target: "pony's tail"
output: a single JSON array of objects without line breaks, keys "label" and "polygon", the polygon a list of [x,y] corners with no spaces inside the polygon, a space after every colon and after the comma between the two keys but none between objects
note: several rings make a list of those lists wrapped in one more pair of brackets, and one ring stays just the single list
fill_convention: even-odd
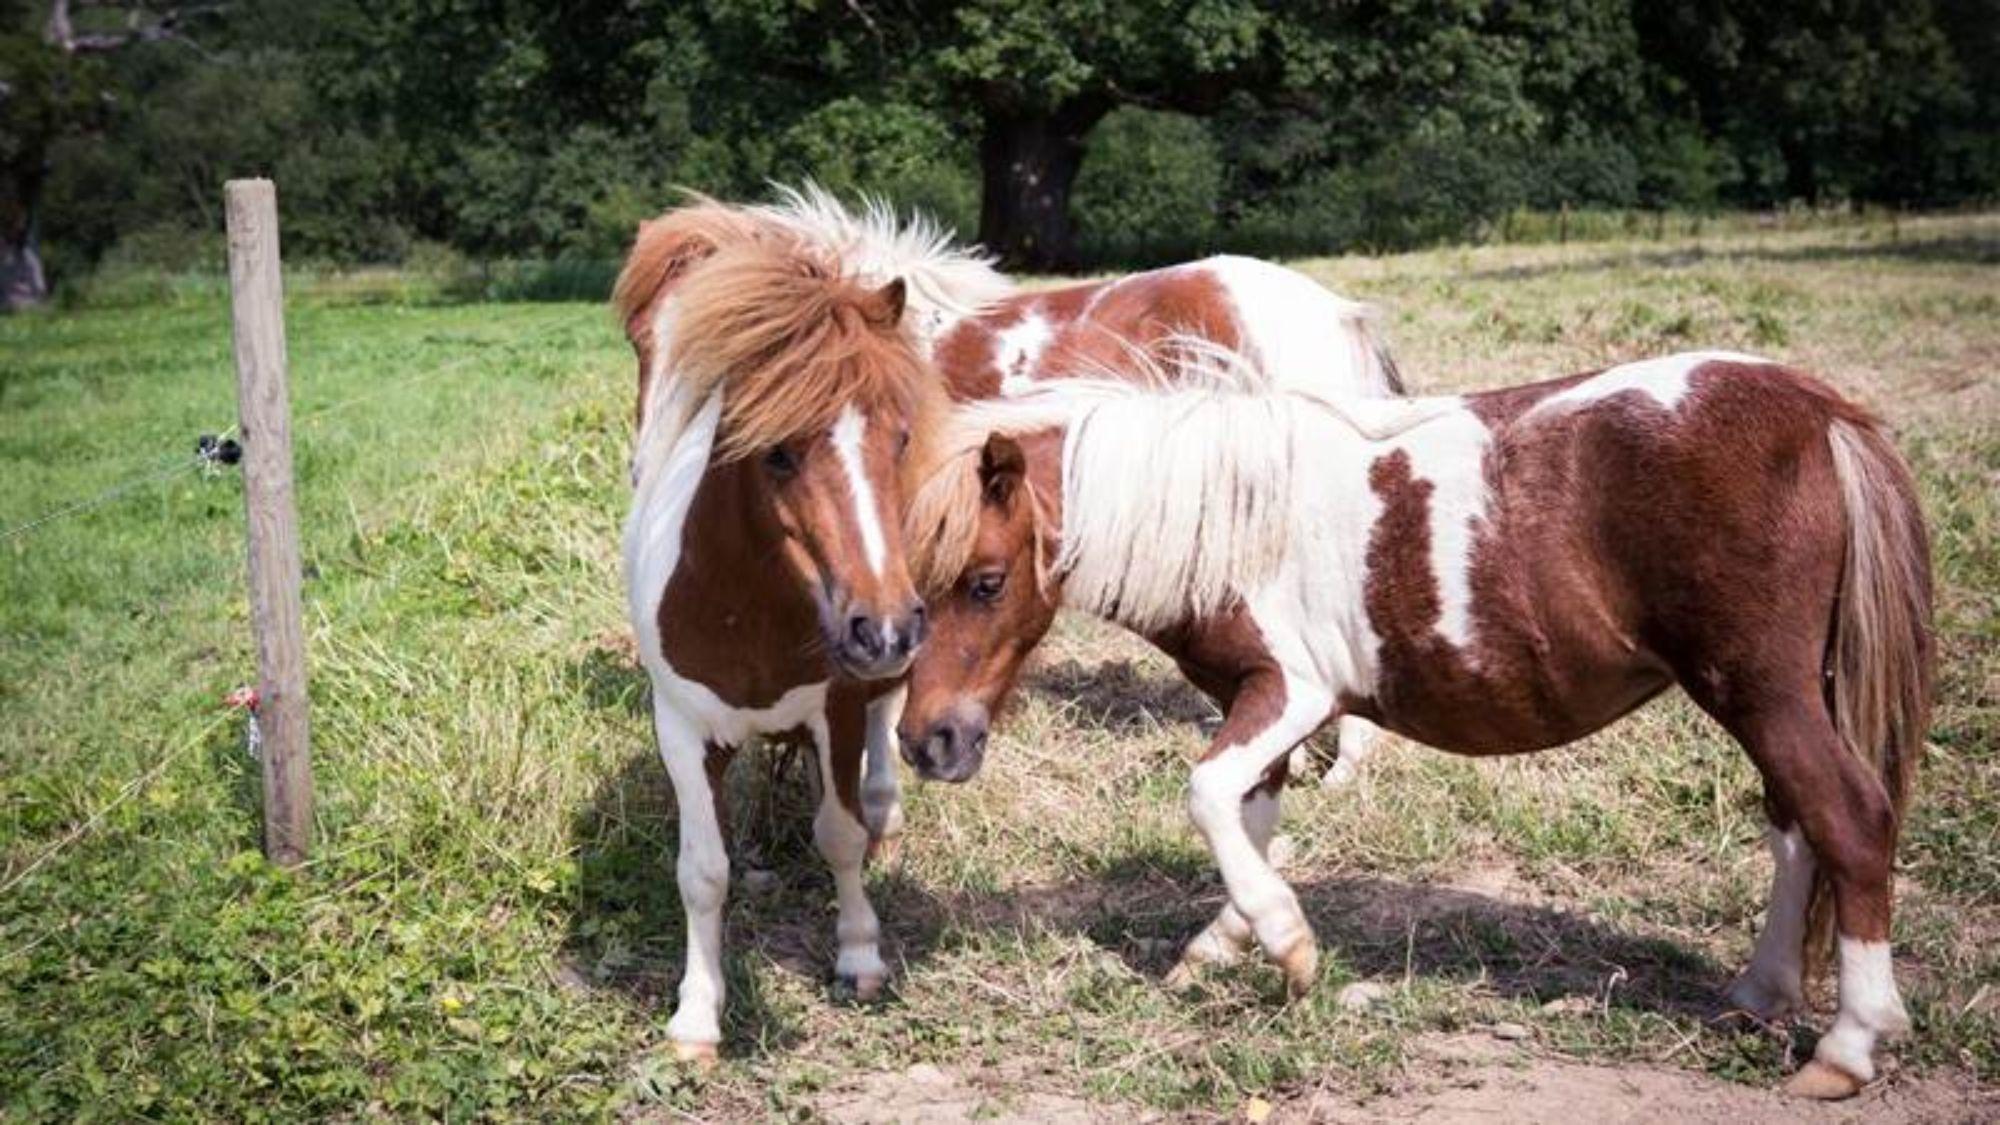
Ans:
[{"label": "pony's tail", "polygon": [[[1836,417],[1829,425],[1828,441],[1847,519],[1846,553],[1829,649],[1828,700],[1837,731],[1847,747],[1882,780],[1893,808],[1895,831],[1902,825],[1928,724],[1933,673],[1932,580],[1928,539],[1911,470],[1874,423],[1863,418]],[[1822,869],[1815,877],[1809,912],[1807,964],[1814,972],[1828,964],[1835,944],[1831,884]]]}]

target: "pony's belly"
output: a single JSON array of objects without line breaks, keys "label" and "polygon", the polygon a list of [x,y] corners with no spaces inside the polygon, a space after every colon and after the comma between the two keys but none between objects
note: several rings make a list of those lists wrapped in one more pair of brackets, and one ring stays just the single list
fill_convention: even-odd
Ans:
[{"label": "pony's belly", "polygon": [[1423,671],[1385,674],[1378,682],[1375,698],[1351,705],[1350,712],[1437,749],[1475,757],[1533,752],[1571,742],[1605,728],[1674,684],[1670,672],[1649,662],[1615,666],[1545,670],[1540,674],[1472,672],[1440,660]]}]

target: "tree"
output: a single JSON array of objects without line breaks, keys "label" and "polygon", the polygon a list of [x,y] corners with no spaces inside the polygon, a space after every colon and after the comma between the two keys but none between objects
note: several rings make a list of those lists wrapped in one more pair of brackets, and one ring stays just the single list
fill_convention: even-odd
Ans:
[{"label": "tree", "polygon": [[1246,90],[1268,97],[1310,90],[1327,80],[1327,22],[1298,14],[1301,6],[1236,0],[1028,0],[979,0],[953,8],[935,30],[929,60],[940,82],[966,101],[977,114],[982,187],[979,239],[1014,267],[1065,270],[1078,264],[1070,200],[1091,130],[1119,104],[1205,115],[1217,111],[1232,92]]},{"label": "tree", "polygon": [[[33,11],[24,3],[0,6],[0,142],[0,308],[13,310],[38,304],[48,296],[40,248],[43,193],[50,175],[50,152],[64,135],[94,127],[110,95],[112,77],[106,59],[137,45],[173,41],[184,42],[187,21],[216,10],[210,5],[162,7],[144,3],[94,3],[53,0],[39,29],[34,28]],[[76,9],[88,9],[87,18],[79,21]]]}]

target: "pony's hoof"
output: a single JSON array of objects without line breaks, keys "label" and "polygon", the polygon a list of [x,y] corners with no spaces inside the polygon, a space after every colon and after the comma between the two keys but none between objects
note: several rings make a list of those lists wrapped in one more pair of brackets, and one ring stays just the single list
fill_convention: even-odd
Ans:
[{"label": "pony's hoof", "polygon": [[1842,1100],[1853,1096],[1863,1088],[1863,1082],[1839,1068],[1816,1059],[1807,1062],[1783,1087],[1785,1093],[1792,1096],[1825,1101]]},{"label": "pony's hoof", "polygon": [[867,861],[880,865],[886,866],[895,864],[900,855],[901,843],[901,834],[871,837],[867,847],[866,855]]},{"label": "pony's hoof", "polygon": [[1309,934],[1296,942],[1277,958],[1286,978],[1288,998],[1295,1000],[1301,998],[1311,990],[1317,978],[1318,951],[1316,942]]},{"label": "pony's hoof", "polygon": [[1762,1024],[1776,1024],[1795,1014],[1803,1004],[1801,1000],[1770,988],[1748,975],[1737,978],[1724,993],[1724,999],[1731,1011],[1746,1014]]},{"label": "pony's hoof", "polygon": [[719,1063],[718,1047],[716,1043],[695,1041],[677,1041],[673,1042],[673,1051],[676,1061],[702,1070],[712,1069]]},{"label": "pony's hoof", "polygon": [[880,999],[887,979],[882,974],[841,974],[836,977],[837,987],[852,996],[856,1002],[871,1003]]},{"label": "pony's hoof", "polygon": [[1350,786],[1358,777],[1358,767],[1346,757],[1340,757],[1328,768],[1320,780],[1320,788],[1329,791],[1336,790]]},{"label": "pony's hoof", "polygon": [[1199,981],[1202,971],[1200,963],[1184,957],[1163,977],[1163,987],[1174,992],[1185,992],[1194,987]]}]

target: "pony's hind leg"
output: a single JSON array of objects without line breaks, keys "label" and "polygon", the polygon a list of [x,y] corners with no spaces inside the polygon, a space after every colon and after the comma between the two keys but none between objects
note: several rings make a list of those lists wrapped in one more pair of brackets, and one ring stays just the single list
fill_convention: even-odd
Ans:
[{"label": "pony's hind leg", "polygon": [[835,700],[831,715],[817,718],[812,727],[821,781],[820,803],[814,820],[814,837],[817,848],[833,873],[838,905],[836,979],[851,988],[857,999],[872,1000],[878,996],[889,972],[879,953],[879,922],[866,893],[862,875],[871,835],[862,818],[859,792],[864,753],[862,734],[848,709]]},{"label": "pony's hind leg", "polygon": [[656,689],[654,695],[655,724],[661,753],[670,776],[679,812],[676,875],[687,926],[686,961],[675,1012],[667,1028],[677,1056],[686,1061],[713,1062],[720,1041],[719,1014],[725,990],[721,959],[723,906],[726,900],[729,862],[720,814],[719,764],[726,761],[721,750],[706,746],[700,736]]},{"label": "pony's hind leg", "polygon": [[1804,1008],[1803,960],[1814,873],[1814,859],[1803,833],[1795,823],[1782,829],[1773,823],[1767,831],[1767,844],[1775,864],[1772,888],[1765,924],[1757,939],[1750,964],[1727,991],[1727,1000],[1736,1008],[1766,1022],[1776,1022]]},{"label": "pony's hind leg", "polygon": [[[1193,985],[1207,968],[1236,963],[1255,939],[1250,924],[1232,903],[1225,903],[1214,920],[1186,946],[1180,959],[1164,980],[1167,987],[1179,990]],[[1268,860],[1268,851],[1280,811],[1280,799],[1288,770],[1288,756],[1282,758],[1243,801],[1242,816],[1244,830],[1259,853]]]},{"label": "pony's hind leg", "polygon": [[[1820,1098],[1848,1097],[1876,1076],[1872,1053],[1879,1039],[1906,1031],[1910,1023],[1894,981],[1890,954],[1891,874],[1896,829],[1895,812],[1883,780],[1844,745],[1816,691],[1803,684],[1786,702],[1752,715],[1725,717],[1725,722],[1748,749],[1764,777],[1773,806],[1802,833],[1817,874],[1828,880],[1834,896],[1839,972],[1839,1008],[1833,1025],[1818,1043],[1813,1060],[1786,1085],[1791,1093]],[[1791,934],[1813,940],[1790,900],[1782,917],[1774,898],[1772,934],[1762,976],[1755,959],[1747,976],[1760,984],[1775,978],[1781,986],[1790,973]],[[1780,871],[1778,890],[1796,896],[1795,880],[1812,878],[1814,869]]]},{"label": "pony's hind leg", "polygon": [[[1271,672],[1254,674],[1244,682],[1212,747],[1193,771],[1190,788],[1190,813],[1218,861],[1232,905],[1267,952],[1282,966],[1292,996],[1308,991],[1317,973],[1317,945],[1293,891],[1269,864],[1245,822],[1246,798],[1297,743],[1312,734],[1333,710],[1331,694],[1312,685]],[[1275,821],[1276,800],[1268,808]]]},{"label": "pony's hind leg", "polygon": [[1332,789],[1346,786],[1358,778],[1361,767],[1380,748],[1383,732],[1373,724],[1356,716],[1341,716],[1338,725],[1338,748],[1335,762],[1330,766],[1320,780],[1322,788]]}]

